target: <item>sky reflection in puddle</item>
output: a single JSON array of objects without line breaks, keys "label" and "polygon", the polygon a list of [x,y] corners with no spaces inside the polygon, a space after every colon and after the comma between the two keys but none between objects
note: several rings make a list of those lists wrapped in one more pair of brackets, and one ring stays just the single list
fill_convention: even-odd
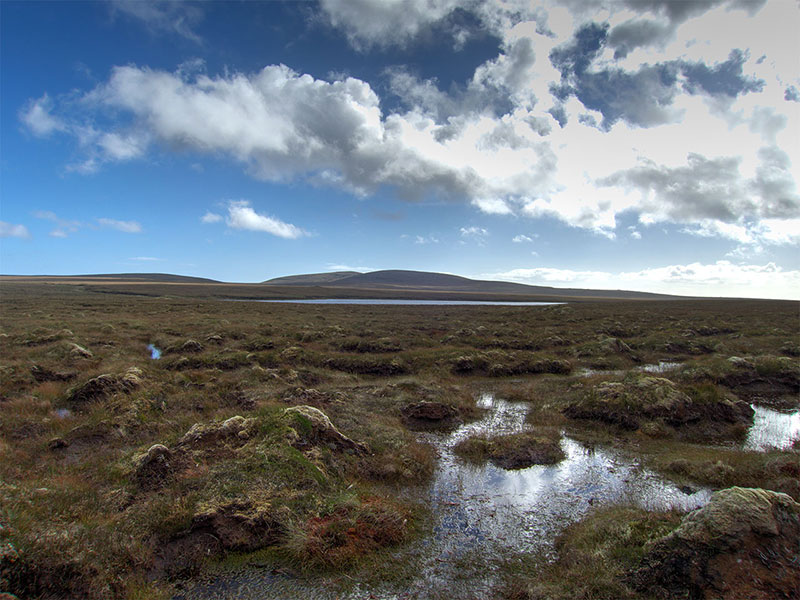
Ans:
[{"label": "sky reflection in puddle", "polygon": [[751,405],[755,412],[753,425],[750,429],[743,448],[747,450],[765,451],[774,449],[783,450],[790,449],[796,440],[800,438],[800,410],[795,410],[791,412],[782,412],[755,405]]}]

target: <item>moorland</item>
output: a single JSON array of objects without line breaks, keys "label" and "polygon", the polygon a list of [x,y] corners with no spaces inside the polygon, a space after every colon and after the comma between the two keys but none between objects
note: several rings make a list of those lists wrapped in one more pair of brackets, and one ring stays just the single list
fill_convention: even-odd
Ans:
[{"label": "moorland", "polygon": [[[487,430],[463,440],[453,452],[466,464],[492,463],[502,470],[545,469],[562,461],[565,436],[587,452],[594,448],[627,458],[690,495],[708,489],[710,498],[699,511],[651,510],[635,503],[588,501],[578,520],[555,524],[558,533],[546,553],[517,544],[497,552],[469,553],[472,571],[492,573],[488,598],[791,598],[800,595],[797,539],[800,532],[800,451],[797,441],[779,448],[753,449],[746,445],[756,406],[787,414],[800,408],[800,306],[797,302],[732,299],[607,299],[584,297],[549,306],[357,306],[229,302],[226,298],[264,297],[264,287],[201,282],[5,279],[0,284],[0,591],[22,598],[163,598],[214,597],[195,584],[235,572],[266,585],[278,578],[286,588],[318,585],[336,596],[360,598],[394,589],[398,597],[454,597],[435,590],[409,593],[420,566],[404,549],[431,537],[436,508],[423,500],[442,458],[435,436],[481,420],[488,409],[478,400],[487,393],[518,407],[525,426],[513,434]],[[270,297],[324,297],[330,290],[270,285]],[[414,297],[413,290],[372,289],[370,297]],[[447,298],[509,299],[502,295],[450,293]],[[364,297],[365,291],[340,288],[337,297]],[[416,297],[445,297],[430,290]]]}]

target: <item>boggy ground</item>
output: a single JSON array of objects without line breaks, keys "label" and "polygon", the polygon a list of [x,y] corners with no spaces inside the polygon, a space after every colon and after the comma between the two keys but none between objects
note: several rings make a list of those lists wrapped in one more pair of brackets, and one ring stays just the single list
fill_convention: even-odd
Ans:
[{"label": "boggy ground", "polygon": [[[3,283],[0,318],[0,590],[31,598],[168,598],[175,582],[202,572],[210,561],[263,554],[293,570],[312,569],[344,573],[380,556],[383,549],[425,534],[425,507],[403,504],[399,488],[425,484],[437,464],[431,448],[417,441],[416,429],[459,424],[480,415],[474,400],[482,390],[529,404],[528,422],[537,439],[554,440],[562,430],[583,443],[615,446],[684,486],[765,488],[800,500],[798,449],[760,453],[739,450],[751,418],[750,403],[796,409],[800,384],[798,303],[762,301],[589,302],[543,307],[318,306],[227,302],[187,298],[94,294],[74,286]],[[513,598],[651,597],[646,570],[669,544],[657,541],[678,528],[682,517],[618,507],[599,510],[566,531],[558,543],[559,559],[554,563],[524,552],[508,561],[508,582],[497,594]],[[640,368],[667,360],[682,366],[657,374]],[[693,579],[690,587],[660,594],[699,594],[703,584]],[[151,360],[148,343],[163,351],[161,360]],[[392,577],[393,566],[382,565],[381,576]],[[597,572],[590,586],[585,573]]]}]

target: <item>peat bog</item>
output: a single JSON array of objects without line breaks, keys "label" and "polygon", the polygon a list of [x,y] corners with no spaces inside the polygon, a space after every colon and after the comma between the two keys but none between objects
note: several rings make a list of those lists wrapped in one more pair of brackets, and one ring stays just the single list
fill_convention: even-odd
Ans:
[{"label": "peat bog", "polygon": [[185,296],[179,287],[147,285],[147,295],[102,293],[80,286],[5,281],[0,305],[0,590],[24,598],[256,598],[327,597],[486,598],[789,598],[798,596],[797,532],[800,519],[800,433],[796,424],[800,386],[800,309],[795,302],[749,300],[589,301],[547,306],[407,306],[246,303],[203,297],[200,283]]}]

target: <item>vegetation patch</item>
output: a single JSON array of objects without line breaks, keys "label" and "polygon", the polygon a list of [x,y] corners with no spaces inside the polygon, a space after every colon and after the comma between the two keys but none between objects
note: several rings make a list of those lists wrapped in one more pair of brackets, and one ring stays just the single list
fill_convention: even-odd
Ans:
[{"label": "vegetation patch", "polygon": [[559,436],[547,435],[531,431],[526,431],[518,433],[498,436],[474,436],[461,441],[454,448],[455,453],[463,458],[475,462],[481,462],[489,460],[494,464],[505,469],[521,469],[536,465],[546,465],[558,463],[566,457],[561,447]]}]

